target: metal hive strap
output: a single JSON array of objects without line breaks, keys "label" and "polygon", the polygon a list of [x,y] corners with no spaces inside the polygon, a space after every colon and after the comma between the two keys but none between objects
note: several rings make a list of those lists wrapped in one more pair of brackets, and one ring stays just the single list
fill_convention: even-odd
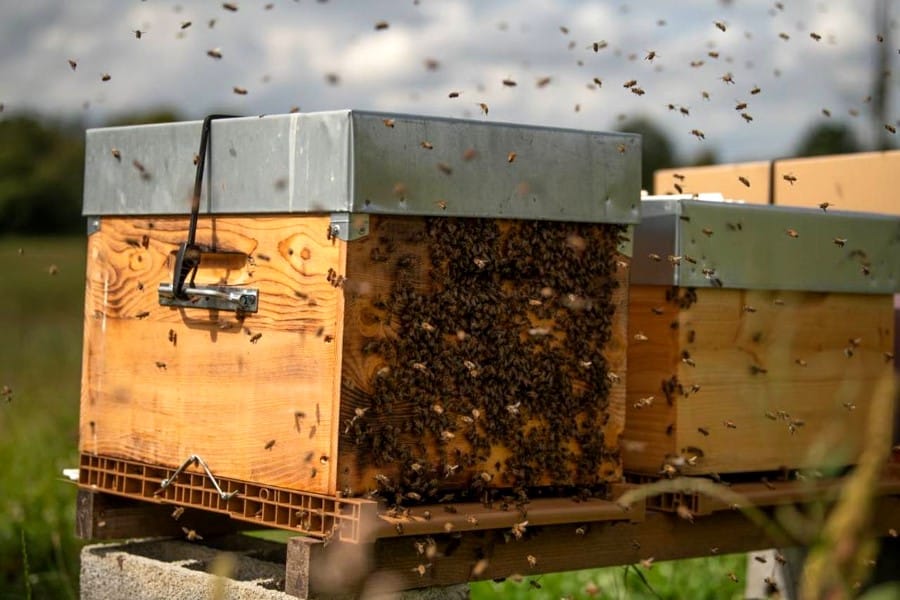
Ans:
[{"label": "metal hive strap", "polygon": [[188,466],[192,464],[200,466],[204,471],[222,500],[228,500],[235,496],[238,492],[237,490],[226,493],[222,490],[213,474],[203,459],[199,455],[191,454],[175,471],[171,477],[162,480],[160,486],[160,491],[165,490],[184,470]]}]

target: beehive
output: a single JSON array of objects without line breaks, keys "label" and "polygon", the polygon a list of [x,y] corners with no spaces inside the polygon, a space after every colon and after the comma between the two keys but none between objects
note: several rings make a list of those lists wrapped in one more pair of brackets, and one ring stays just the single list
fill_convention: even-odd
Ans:
[{"label": "beehive", "polygon": [[[183,464],[197,481],[197,500],[187,491],[181,501],[205,503],[204,471],[261,498],[294,491],[348,498],[378,492],[392,504],[481,497],[487,489],[522,493],[543,486],[599,486],[622,475],[617,441],[624,419],[628,224],[638,220],[640,149],[636,136],[343,111],[212,121],[206,187],[195,232],[202,256],[188,300],[173,300],[176,253],[188,235],[190,198],[201,131],[199,122],[88,131],[85,203],[89,231],[80,440],[82,484],[149,497],[153,478]],[[140,474],[139,480],[116,479],[119,473]]]},{"label": "beehive", "polygon": [[629,377],[623,450],[625,470],[654,475],[675,470],[688,474],[756,472],[853,464],[860,451],[868,409],[879,381],[891,377],[894,327],[892,295],[900,282],[900,218],[869,214],[699,201],[681,197],[658,197],[644,201],[642,223],[636,228],[629,311]]}]

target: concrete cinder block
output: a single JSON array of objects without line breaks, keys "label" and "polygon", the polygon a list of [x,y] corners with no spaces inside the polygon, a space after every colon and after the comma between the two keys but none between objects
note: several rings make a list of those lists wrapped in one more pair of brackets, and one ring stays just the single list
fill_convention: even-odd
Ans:
[{"label": "concrete cinder block", "polygon": [[[236,553],[224,552],[200,545],[178,540],[138,540],[120,543],[91,545],[83,548],[81,555],[81,600],[155,600],[159,599],[184,600],[203,598],[237,600],[289,600],[293,598],[282,592],[284,584],[284,566]],[[228,577],[213,576],[207,571],[218,571]]]},{"label": "concrete cinder block", "polygon": [[[285,593],[285,550],[283,545],[243,536],[234,536],[215,541],[216,548],[183,540],[161,539],[146,539],[90,545],[83,548],[81,554],[81,600],[193,600],[197,599],[224,600],[296,600],[297,596]],[[374,600],[430,600],[435,599],[464,600],[469,597],[468,584],[384,593],[375,581],[367,581],[358,597]],[[309,562],[294,557],[297,568],[309,569]],[[309,573],[294,572],[294,576],[309,582]],[[355,595],[327,596],[331,599],[352,599]]]}]

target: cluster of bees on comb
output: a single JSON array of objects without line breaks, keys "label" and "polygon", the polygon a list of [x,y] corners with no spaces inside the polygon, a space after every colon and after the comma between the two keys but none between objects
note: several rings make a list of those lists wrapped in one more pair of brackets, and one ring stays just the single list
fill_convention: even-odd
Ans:
[{"label": "cluster of bees on comb", "polygon": [[617,225],[445,218],[428,218],[423,232],[428,241],[427,261],[395,251],[386,237],[371,259],[393,262],[394,276],[389,296],[372,300],[396,334],[366,341],[362,353],[379,356],[383,363],[373,376],[368,406],[358,407],[341,432],[358,447],[357,457],[363,467],[399,467],[394,476],[376,476],[379,493],[390,502],[475,500],[489,502],[505,491],[522,500],[537,487],[558,486],[598,489],[616,474],[610,464],[618,464],[618,451],[604,439],[608,400],[613,379],[603,352],[612,335],[617,247],[623,228]]}]

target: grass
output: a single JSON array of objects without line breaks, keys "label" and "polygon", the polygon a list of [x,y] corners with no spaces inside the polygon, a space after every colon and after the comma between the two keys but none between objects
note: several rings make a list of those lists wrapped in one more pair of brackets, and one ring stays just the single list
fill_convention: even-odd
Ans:
[{"label": "grass", "polygon": [[[77,466],[77,423],[79,399],[85,239],[4,238],[0,240],[0,266],[5,284],[0,299],[0,386],[6,385],[13,389],[11,399],[0,399],[0,515],[0,598],[76,598],[79,542],[74,537],[75,486],[62,481],[61,469]],[[51,265],[59,270],[51,276]]]},{"label": "grass", "polygon": [[[4,273],[5,293],[0,296],[0,383],[13,389],[12,401],[0,400],[0,515],[0,598],[76,598],[78,594],[78,554],[82,543],[74,537],[75,486],[62,480],[61,469],[77,466],[77,427],[79,404],[85,238],[0,238],[0,263]],[[651,570],[620,567],[551,574],[515,581],[475,583],[471,587],[472,599],[481,600],[496,598],[692,598],[697,600],[742,597],[745,566],[744,554],[654,564]],[[736,574],[741,583],[730,581],[728,573]],[[55,275],[50,274],[52,264],[58,269]]]},{"label": "grass", "polygon": [[[635,566],[615,567],[558,573],[526,578],[522,581],[486,582],[471,584],[471,599],[476,600],[511,599],[546,600],[563,598],[592,599],[672,600],[689,598],[693,600],[723,600],[743,598],[746,554],[734,555],[655,563],[650,570]],[[729,572],[737,576],[738,583],[729,578]]]}]

